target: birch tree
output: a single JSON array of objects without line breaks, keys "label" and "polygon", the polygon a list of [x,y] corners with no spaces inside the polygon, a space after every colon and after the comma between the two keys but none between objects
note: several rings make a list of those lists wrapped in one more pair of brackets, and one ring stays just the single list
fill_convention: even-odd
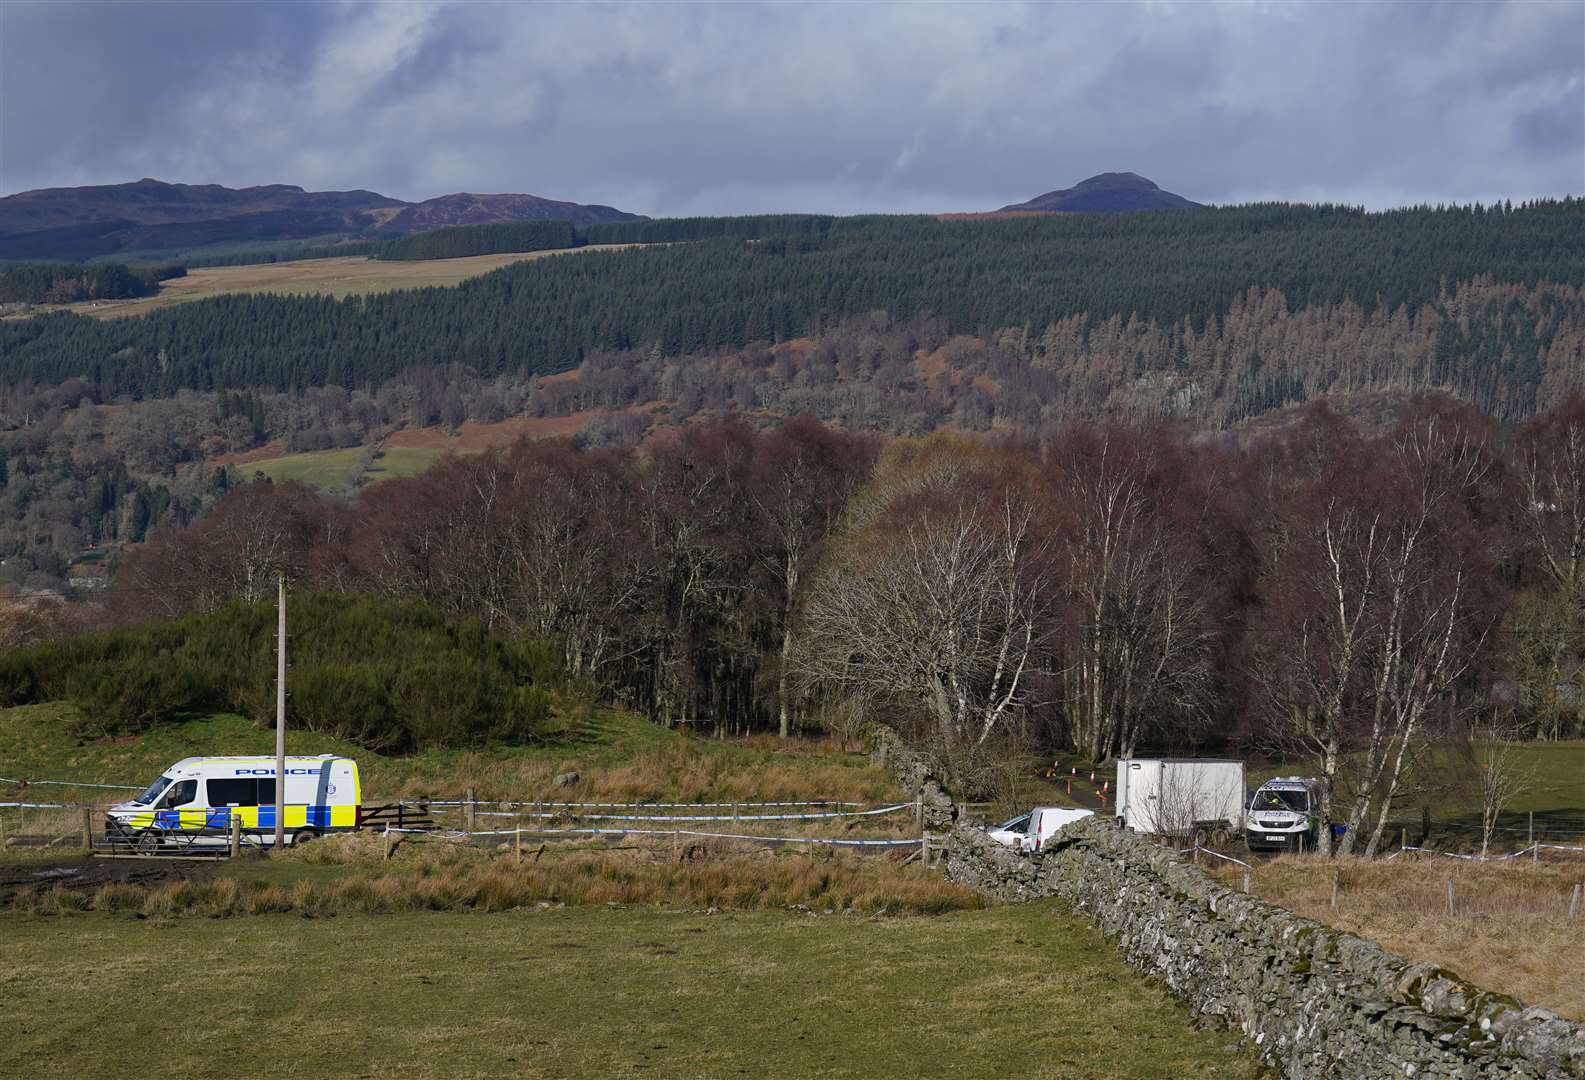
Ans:
[{"label": "birch tree", "polygon": [[1169,503],[1200,506],[1188,516],[1204,512],[1203,492],[1194,491],[1183,474],[1169,478],[1163,457],[1143,431],[1117,428],[1076,429],[1047,449],[1042,476],[1057,522],[1058,568],[1066,601],[1058,663],[1061,669],[1063,702],[1071,749],[1098,763],[1115,753],[1132,756],[1149,722],[1192,716],[1204,705],[1209,683],[1211,635],[1207,623],[1208,604],[1193,545],[1194,523],[1172,513]]},{"label": "birch tree", "polygon": [[[1483,532],[1481,502],[1489,499],[1490,447],[1486,430],[1458,410],[1423,408],[1389,436],[1369,441],[1333,416],[1318,412],[1267,465],[1264,492],[1272,503],[1262,535],[1265,561],[1260,580],[1261,610],[1255,622],[1255,674],[1277,743],[1314,761],[1322,786],[1320,812],[1325,822],[1347,823],[1340,850],[1374,854],[1407,768],[1430,732],[1436,704],[1446,698],[1484,645],[1490,619],[1482,582],[1489,580],[1490,538]],[[1323,827],[1318,846],[1326,854],[1332,849],[1331,829]]]},{"label": "birch tree", "polygon": [[1528,562],[1536,568],[1535,583],[1520,600],[1506,631],[1508,668],[1520,686],[1525,705],[1541,736],[1553,739],[1565,738],[1571,725],[1577,729],[1585,716],[1585,691],[1580,674],[1585,668],[1585,397],[1575,396],[1555,411],[1531,423],[1521,432],[1515,455],[1515,509],[1528,549]]},{"label": "birch tree", "polygon": [[806,682],[830,685],[864,696],[883,698],[927,716],[935,737],[949,747],[983,745],[1023,702],[1028,672],[1044,643],[1044,616],[1052,591],[1049,543],[1037,521],[1037,501],[1010,456],[960,447],[961,455],[942,452],[938,443],[932,456],[888,476],[862,500],[852,527],[815,578],[804,606],[800,647],[793,653],[796,670]]}]

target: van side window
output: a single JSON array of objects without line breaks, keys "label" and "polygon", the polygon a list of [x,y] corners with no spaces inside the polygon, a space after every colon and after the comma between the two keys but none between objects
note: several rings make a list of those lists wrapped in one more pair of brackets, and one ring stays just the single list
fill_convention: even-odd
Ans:
[{"label": "van side window", "polygon": [[171,787],[160,803],[161,808],[169,808],[183,806],[192,802],[196,796],[198,780],[194,779],[180,781]]},{"label": "van side window", "polygon": [[276,800],[276,785],[275,778],[257,779],[257,805],[274,805]]},{"label": "van side window", "polygon": [[229,806],[250,807],[258,805],[258,780],[253,778],[221,779],[209,778],[207,782],[208,806]]}]

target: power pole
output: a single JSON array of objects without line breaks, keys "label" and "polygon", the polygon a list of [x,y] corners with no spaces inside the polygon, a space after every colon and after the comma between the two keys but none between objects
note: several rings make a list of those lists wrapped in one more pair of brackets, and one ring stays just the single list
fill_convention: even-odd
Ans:
[{"label": "power pole", "polygon": [[286,775],[285,759],[286,675],[286,580],[283,572],[278,575],[278,647],[277,686],[275,811],[274,850],[281,851],[284,845],[284,822]]}]

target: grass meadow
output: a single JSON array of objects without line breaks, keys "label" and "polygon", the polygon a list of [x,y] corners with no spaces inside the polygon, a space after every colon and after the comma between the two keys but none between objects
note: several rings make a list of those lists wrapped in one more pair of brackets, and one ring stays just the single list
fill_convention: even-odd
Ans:
[{"label": "grass meadow", "polygon": [[503,912],[190,919],[0,914],[8,961],[0,970],[9,1034],[0,1044],[0,1074],[45,1077],[242,1074],[258,1077],[549,1078],[950,1078],[1010,1076],[1075,1080],[1107,1078],[1254,1077],[1268,1074],[1224,1032],[1198,1030],[1163,988],[1130,971],[1096,930],[1045,903],[911,918],[579,908]]},{"label": "grass meadow", "polygon": [[[299,481],[321,489],[350,488],[348,480],[365,450],[362,446],[340,449],[292,454],[236,466],[243,475],[251,478],[255,471],[262,473],[274,482]],[[427,470],[444,456],[445,451],[425,448],[391,447],[378,452],[371,467],[363,474],[362,483],[367,484],[388,478],[416,475]]]},{"label": "grass meadow", "polygon": [[[1400,856],[1389,861],[1287,855],[1255,862],[1251,891],[1266,900],[1310,918],[1375,941],[1407,958],[1435,962],[1486,988],[1518,997],[1527,1004],[1541,1004],[1573,1020],[1585,1022],[1585,981],[1581,977],[1585,946],[1585,910],[1573,919],[1567,913],[1574,886],[1585,881],[1585,858],[1551,855],[1541,862],[1524,859],[1484,864],[1449,858]],[[1243,871],[1225,863],[1211,872],[1237,888]],[[1334,870],[1339,880],[1338,908],[1330,906]],[[1447,883],[1453,882],[1454,915],[1447,915]]]},{"label": "grass meadow", "polygon": [[[365,804],[400,798],[459,799],[470,786],[481,800],[560,802],[698,802],[832,800],[871,804],[898,802],[906,797],[882,770],[872,767],[867,757],[820,738],[784,742],[770,736],[718,740],[672,731],[621,711],[573,704],[557,712],[564,726],[556,739],[543,745],[433,751],[407,756],[384,756],[318,732],[288,732],[288,750],[295,755],[329,753],[353,757],[359,766]],[[71,705],[53,703],[0,710],[0,777],[58,780],[143,787],[171,763],[191,755],[273,754],[273,729],[232,714],[194,716],[154,726],[140,736],[82,740],[71,734],[65,721]],[[917,836],[905,812],[886,817],[786,823],[756,821],[689,823],[687,827],[780,835],[853,836]],[[20,833],[72,835],[81,828],[79,812],[0,810],[0,838]],[[125,797],[121,792],[86,787],[39,785],[26,788],[26,801],[109,804]],[[514,828],[520,820],[480,818],[478,828]],[[558,787],[555,777],[576,771],[578,782]],[[0,785],[0,801],[15,799],[16,788]],[[442,822],[458,826],[456,810],[447,810]]]}]

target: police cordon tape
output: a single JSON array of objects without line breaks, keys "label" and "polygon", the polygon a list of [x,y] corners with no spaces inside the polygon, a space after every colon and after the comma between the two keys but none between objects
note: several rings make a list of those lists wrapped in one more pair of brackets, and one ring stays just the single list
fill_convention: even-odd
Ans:
[{"label": "police cordon tape", "polygon": [[[700,809],[729,807],[768,808],[808,807],[856,807],[864,805],[858,802],[834,800],[705,802],[674,803],[654,802],[566,802],[547,800],[436,800],[414,799],[431,807],[491,806],[508,808],[525,807],[554,809],[558,808],[603,809]],[[140,791],[140,786],[104,784],[50,779],[14,779],[0,776],[0,784],[8,784],[23,788],[35,785],[51,785],[112,790]]]},{"label": "police cordon tape", "polygon": [[1585,853],[1585,847],[1548,844],[1534,844],[1515,852],[1486,856],[1448,852],[1407,845],[1387,857],[1388,860],[1405,852],[1412,852],[1437,855],[1468,861],[1483,862],[1497,862],[1506,861],[1537,853],[1542,850],[1552,850]]},{"label": "police cordon tape", "polygon": [[431,807],[449,807],[482,806],[548,808],[635,809],[697,809],[727,807],[763,808],[768,807],[842,806],[851,807],[864,805],[862,803],[833,800],[820,800],[773,802],[752,801],[671,803],[650,802],[642,803],[566,802],[548,800],[520,800],[516,801],[466,800],[414,800]]},{"label": "police cordon tape", "polygon": [[[570,817],[589,820],[633,821],[663,821],[676,822],[740,820],[745,821],[810,820],[863,817],[889,814],[912,808],[917,804],[912,801],[870,810],[768,815],[638,815],[566,813],[520,811],[514,812],[479,811],[477,817],[490,817],[552,819]],[[438,805],[430,802],[431,807]]]},{"label": "police cordon tape", "polygon": [[921,839],[844,839],[761,836],[690,830],[603,828],[521,829],[496,830],[468,832],[457,830],[442,831],[388,827],[377,831],[381,836],[385,833],[421,835],[450,840],[479,837],[513,837],[519,835],[530,837],[557,835],[617,835],[689,836],[693,837],[730,839],[774,843],[797,843],[836,846],[865,847],[920,847]]},{"label": "police cordon tape", "polygon": [[0,777],[0,784],[9,784],[22,788],[37,785],[49,785],[116,790],[139,791],[141,787],[129,785],[117,785],[45,779],[15,779]]}]

